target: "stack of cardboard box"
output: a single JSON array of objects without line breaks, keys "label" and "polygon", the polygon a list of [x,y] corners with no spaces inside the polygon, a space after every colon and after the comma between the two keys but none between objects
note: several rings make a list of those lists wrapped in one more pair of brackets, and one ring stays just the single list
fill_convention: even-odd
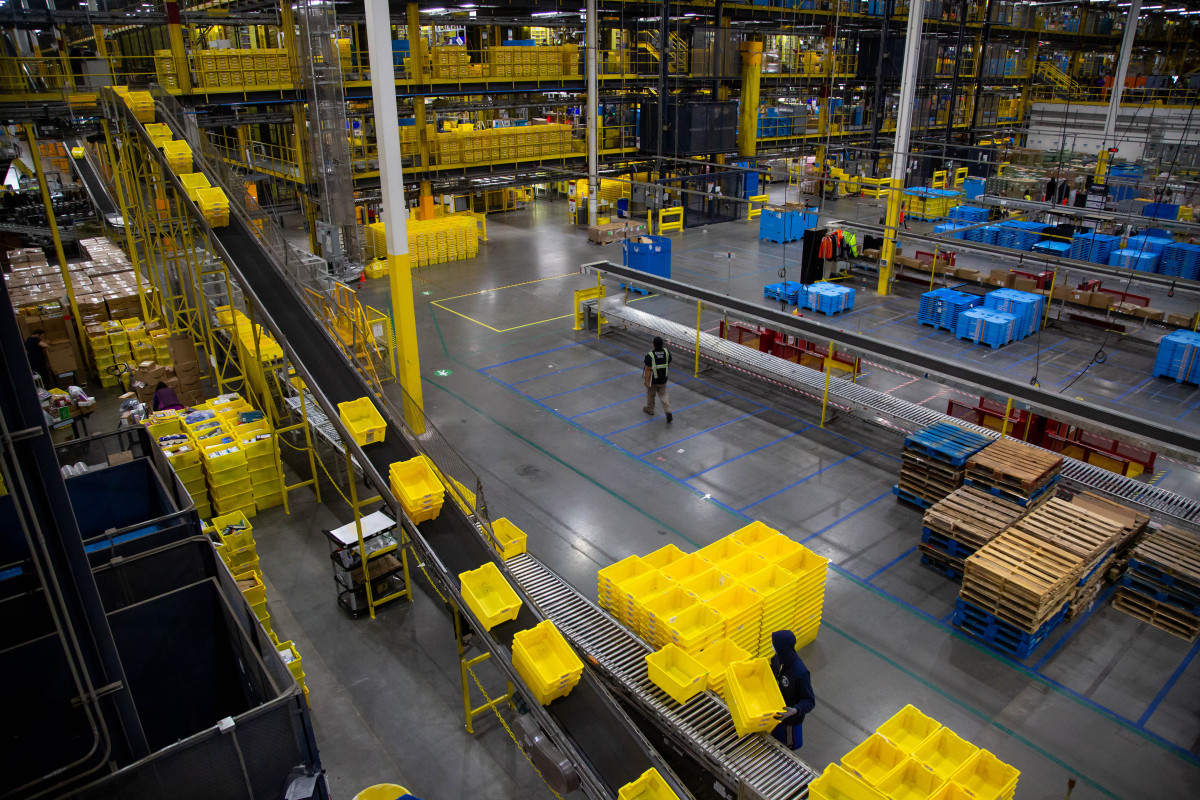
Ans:
[{"label": "stack of cardboard box", "polygon": [[589,227],[588,232],[588,238],[590,242],[603,245],[617,242],[629,237],[633,237],[646,234],[646,222],[630,219]]},{"label": "stack of cardboard box", "polygon": [[[86,383],[83,376],[79,374],[81,361],[74,328],[64,315],[63,308],[54,305],[21,309],[17,315],[18,325],[23,339],[30,337],[36,329],[44,331],[43,340],[48,346],[46,352],[48,372],[55,376],[61,376],[73,373],[75,377],[70,381],[75,384]],[[39,310],[43,313],[31,313]]]},{"label": "stack of cardboard box", "polygon": [[198,405],[203,399],[197,355],[196,350],[190,338],[183,333],[169,337],[167,344],[174,367],[174,376],[179,384],[175,387],[181,403],[187,406]]}]

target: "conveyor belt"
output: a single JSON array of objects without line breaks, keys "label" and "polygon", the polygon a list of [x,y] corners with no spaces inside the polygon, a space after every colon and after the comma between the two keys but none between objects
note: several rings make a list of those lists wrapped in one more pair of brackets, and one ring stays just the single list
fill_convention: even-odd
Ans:
[{"label": "conveyor belt", "polygon": [[653,649],[581,595],[563,579],[528,554],[508,559],[505,565],[531,599],[575,645],[597,661],[599,668],[624,689],[624,695],[634,698],[664,732],[681,731],[706,758],[708,769],[738,796],[743,783],[762,800],[798,800],[807,796],[807,785],[818,773],[768,735],[737,736],[726,704],[711,692],[704,692],[680,706],[648,678],[644,656]]},{"label": "conveyor belt", "polygon": [[[90,156],[85,147],[85,157],[78,159],[71,156],[70,161],[72,166],[84,185],[86,193],[100,216],[104,218],[109,225],[119,228],[123,226],[123,221],[118,206],[109,192],[107,187],[90,160]],[[69,151],[75,147],[83,147],[84,143],[79,140],[72,140],[65,143]]]},{"label": "conveyor belt", "polygon": [[[229,226],[209,229],[193,202],[184,200],[199,227],[205,228],[213,248],[220,254],[262,324],[274,335],[330,422],[338,419],[336,404],[373,394],[322,325],[309,311],[293,281],[288,281],[268,250],[232,205]],[[592,672],[586,669],[579,683],[569,695],[544,708],[533,703],[531,710],[553,743],[576,765],[586,794],[596,798],[615,798],[618,789],[652,767],[658,768],[681,798],[691,795],[675,781],[666,763],[636,728]],[[453,502],[446,503],[438,517],[414,527],[388,489],[389,466],[417,454],[387,406],[376,405],[389,423],[385,440],[364,449],[353,444],[350,449],[397,519],[402,519],[422,561],[465,616],[472,618],[459,592],[458,575],[490,561],[504,567],[471,519]],[[535,625],[543,618],[526,596],[517,619],[486,630],[474,619],[472,627],[482,646],[496,655],[491,661],[518,685],[523,685],[511,664],[512,635]],[[183,197],[183,186],[123,103],[117,100],[116,112],[160,161],[164,173]],[[185,136],[184,125],[159,105],[159,119],[169,124],[178,136]],[[197,159],[213,184],[219,186],[220,176]]]},{"label": "conveyor belt", "polygon": [[[1098,492],[1120,502],[1141,506],[1158,521],[1200,524],[1200,500],[1183,496],[1103,469],[1069,457],[1064,457],[1063,479],[1078,488]],[[841,410],[861,416],[877,424],[881,422],[906,433],[943,421],[950,421],[996,439],[998,432],[839,378],[831,377],[829,381],[830,403]],[[700,348],[702,358],[741,369],[758,377],[779,383],[821,401],[826,379],[824,373],[738,344],[701,331]],[[696,329],[641,311],[615,298],[604,302],[601,313],[611,322],[617,320],[658,335],[683,350],[694,352]]]}]

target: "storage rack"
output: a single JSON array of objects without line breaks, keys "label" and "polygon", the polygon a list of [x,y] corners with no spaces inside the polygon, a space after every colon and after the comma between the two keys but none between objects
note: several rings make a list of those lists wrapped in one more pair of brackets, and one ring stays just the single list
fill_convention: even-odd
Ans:
[{"label": "storage rack", "polygon": [[[352,617],[356,618],[400,597],[407,597],[411,602],[411,590],[407,549],[403,545],[404,533],[396,521],[381,510],[361,517],[357,524],[352,522],[324,532],[331,545],[330,556],[337,593],[337,604]],[[365,586],[369,580],[372,584],[372,591],[369,597]],[[365,572],[361,554],[367,552]],[[355,577],[355,572],[362,572],[361,577]],[[380,583],[385,584],[380,592]]]}]

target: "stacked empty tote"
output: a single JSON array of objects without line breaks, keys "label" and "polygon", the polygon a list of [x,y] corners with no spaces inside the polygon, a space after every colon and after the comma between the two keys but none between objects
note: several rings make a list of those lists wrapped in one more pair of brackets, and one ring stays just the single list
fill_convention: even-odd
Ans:
[{"label": "stacked empty tote", "polygon": [[970,340],[978,344],[984,344],[994,348],[998,348],[1012,341],[1017,319],[1015,315],[985,308],[972,308],[960,314],[955,332],[957,338]]},{"label": "stacked empty tote", "polygon": [[922,294],[918,314],[918,323],[956,332],[959,315],[965,310],[976,307],[982,303],[981,297],[964,293],[950,288],[941,288]]},{"label": "stacked empty tote", "polygon": [[1112,253],[1119,247],[1120,237],[1111,235],[1092,233],[1076,234],[1072,239],[1070,258],[1103,264],[1107,264]]},{"label": "stacked empty tote", "polygon": [[805,306],[815,311],[829,315],[835,314],[854,309],[855,290],[851,287],[825,283],[817,283],[808,287]]},{"label": "stacked empty tote", "polygon": [[1200,332],[1177,330],[1166,336],[1160,341],[1152,373],[1154,377],[1169,377],[1177,382],[1200,383]]},{"label": "stacked empty tote", "polygon": [[989,309],[1014,315],[1016,319],[1014,324],[1012,338],[1016,340],[1025,338],[1040,329],[1042,321],[1044,305],[1046,298],[1042,295],[1010,289],[994,289],[984,297],[984,306]]},{"label": "stacked empty tote", "polygon": [[1185,243],[1173,243],[1163,249],[1159,264],[1159,270],[1161,274],[1192,280],[1200,280],[1200,245]]},{"label": "stacked empty tote", "polygon": [[392,463],[389,473],[392,492],[400,500],[406,514],[417,524],[437,518],[443,505],[445,491],[429,459],[422,454],[406,461]]}]

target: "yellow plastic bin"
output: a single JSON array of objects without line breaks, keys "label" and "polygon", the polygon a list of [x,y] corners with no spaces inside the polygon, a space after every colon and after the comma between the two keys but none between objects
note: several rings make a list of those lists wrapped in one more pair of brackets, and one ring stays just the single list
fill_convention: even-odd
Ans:
[{"label": "yellow plastic bin", "polygon": [[729,638],[721,638],[703,648],[693,656],[698,663],[708,671],[707,685],[709,689],[717,693],[720,697],[725,698],[726,674],[729,665],[735,662],[743,661],[751,659],[751,654]]},{"label": "yellow plastic bin", "polygon": [[506,518],[500,518],[492,521],[492,531],[496,541],[497,551],[503,560],[527,552],[527,537],[525,533]]},{"label": "yellow plastic bin", "polygon": [[647,564],[656,569],[662,569],[674,563],[686,555],[680,548],[673,544],[669,544],[660,548],[645,556],[642,556],[642,560]]},{"label": "yellow plastic bin", "polygon": [[782,535],[759,543],[750,549],[772,564],[777,564],[782,560],[799,552],[804,549],[802,545]]},{"label": "yellow plastic bin", "polygon": [[407,510],[415,510],[425,507],[440,506],[443,501],[445,490],[428,460],[424,455],[419,455],[411,459],[391,464],[389,474],[392,489]]},{"label": "yellow plastic bin", "polygon": [[976,800],[974,796],[961,787],[952,782],[946,782],[942,787],[929,798],[929,800]]},{"label": "yellow plastic bin", "polygon": [[618,792],[618,800],[678,800],[678,795],[671,790],[669,786],[656,769],[652,768],[644,773],[637,779],[621,787]]},{"label": "yellow plastic bin", "polygon": [[874,786],[907,758],[906,754],[878,733],[874,733],[840,759],[842,766]]},{"label": "yellow plastic bin", "polygon": [[410,792],[402,786],[394,784],[377,784],[361,791],[352,798],[352,800],[394,800]]},{"label": "yellow plastic bin", "polygon": [[656,645],[664,644],[668,641],[666,626],[674,621],[680,613],[690,607],[699,605],[699,601],[680,586],[676,585],[647,601],[644,606],[648,615],[647,641]]},{"label": "yellow plastic bin", "polygon": [[707,685],[707,670],[694,658],[677,645],[669,644],[660,650],[645,656],[649,677],[654,684],[663,690],[678,703],[683,704],[696,695],[704,691]]},{"label": "yellow plastic bin", "polygon": [[698,603],[685,609],[668,621],[662,621],[663,641],[673,642],[690,653],[695,652],[722,637],[724,633],[724,618],[718,611],[702,603]]},{"label": "yellow plastic bin", "polygon": [[757,573],[770,566],[769,562],[760,555],[748,549],[740,554],[723,562],[719,567],[735,579],[743,581],[750,576]]},{"label": "yellow plastic bin", "polygon": [[912,756],[940,777],[947,780],[973,756],[980,751],[978,747],[964,739],[948,728],[942,727],[932,734],[912,752]]},{"label": "yellow plastic bin", "polygon": [[819,777],[809,784],[808,795],[811,800],[889,800],[885,796],[876,790],[857,776],[836,764],[830,764]]},{"label": "yellow plastic bin", "polygon": [[694,553],[683,556],[660,570],[669,577],[681,583],[706,571],[714,566],[713,564],[698,553]]},{"label": "yellow plastic bin", "polygon": [[697,555],[706,559],[716,566],[720,566],[725,561],[733,558],[747,551],[749,548],[728,536],[720,539],[697,551]]},{"label": "yellow plastic bin", "polygon": [[757,658],[752,660],[732,663],[726,670],[726,696],[737,733],[739,737],[755,732],[764,732],[773,729],[784,712],[785,704],[771,669],[769,659]]},{"label": "yellow plastic bin", "polygon": [[369,397],[363,397],[356,400],[339,403],[338,408],[342,422],[350,432],[356,444],[363,446],[384,441],[386,432],[386,422]]},{"label": "yellow plastic bin", "polygon": [[778,531],[759,521],[754,521],[731,534],[730,537],[736,541],[748,547],[753,548],[761,543],[783,535]]},{"label": "yellow plastic bin", "polygon": [[577,683],[582,674],[583,664],[562,635],[550,621],[546,620],[533,628],[516,633],[513,640],[513,663],[518,673],[533,692],[536,700],[546,706],[556,698],[566,696]]},{"label": "yellow plastic bin", "polygon": [[951,776],[950,781],[967,790],[976,800],[1000,800],[1000,798],[1012,798],[1020,773],[1017,769],[999,759],[987,750],[981,749]]},{"label": "yellow plastic bin", "polygon": [[612,611],[615,603],[619,596],[618,591],[618,584],[622,581],[650,571],[651,567],[643,562],[639,556],[631,555],[598,571],[598,595],[601,607]]},{"label": "yellow plastic bin", "polygon": [[908,758],[899,764],[876,784],[876,788],[892,800],[926,800],[944,785],[945,780],[926,768],[914,758]]},{"label": "yellow plastic bin", "polygon": [[940,723],[932,719],[910,704],[903,708],[877,728],[877,732],[886,738],[906,754],[910,754],[932,734],[942,727]]},{"label": "yellow plastic bin", "polygon": [[681,584],[683,588],[703,602],[706,602],[732,584],[732,579],[718,568],[714,567],[700,574],[689,579]]},{"label": "yellow plastic bin", "polygon": [[461,591],[465,602],[487,630],[502,622],[515,619],[522,604],[520,599],[494,563],[488,562],[477,569],[460,573]]},{"label": "yellow plastic bin", "polygon": [[643,638],[648,638],[649,628],[649,613],[647,605],[653,599],[678,586],[676,582],[658,570],[654,569],[624,581],[621,585],[622,596],[615,601],[613,613]]}]

